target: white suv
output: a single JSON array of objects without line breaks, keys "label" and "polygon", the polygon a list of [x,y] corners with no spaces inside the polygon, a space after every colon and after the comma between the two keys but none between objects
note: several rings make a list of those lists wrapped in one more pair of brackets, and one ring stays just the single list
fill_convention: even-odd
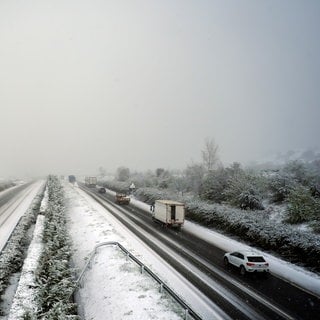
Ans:
[{"label": "white suv", "polygon": [[269,273],[269,263],[265,261],[264,257],[252,251],[242,250],[244,251],[237,251],[229,253],[224,254],[224,263],[227,267],[230,263],[231,264],[239,268],[240,268],[240,274],[243,275],[247,272]]}]

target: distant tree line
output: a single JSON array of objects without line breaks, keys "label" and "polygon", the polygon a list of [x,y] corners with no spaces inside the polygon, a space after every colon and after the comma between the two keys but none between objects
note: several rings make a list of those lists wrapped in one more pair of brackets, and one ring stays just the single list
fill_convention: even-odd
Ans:
[{"label": "distant tree line", "polygon": [[125,166],[119,167],[116,173],[115,181],[110,182],[114,189],[128,190],[129,185],[133,182],[137,188],[154,188],[168,192],[176,197],[178,195],[186,195],[203,202],[225,205],[250,211],[266,209],[270,206],[280,205],[286,207],[284,221],[291,224],[309,223],[315,232],[320,232],[320,158],[309,162],[297,161],[289,161],[285,165],[270,169],[261,169],[243,168],[240,163],[236,162],[226,167],[223,166],[218,157],[218,147],[213,140],[207,139],[202,152],[202,162],[189,164],[184,170],[169,170],[162,168],[158,168],[154,171],[140,172],[132,172]]}]

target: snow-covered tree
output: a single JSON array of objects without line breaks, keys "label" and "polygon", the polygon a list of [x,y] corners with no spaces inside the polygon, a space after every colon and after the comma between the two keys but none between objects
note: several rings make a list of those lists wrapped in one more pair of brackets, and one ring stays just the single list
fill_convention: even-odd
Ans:
[{"label": "snow-covered tree", "polygon": [[224,190],[228,187],[228,177],[227,172],[223,167],[219,168],[219,169],[211,171],[204,177],[203,182],[201,185],[199,194],[202,199],[207,200],[213,201],[219,203],[220,203],[225,200]]},{"label": "snow-covered tree", "polygon": [[163,168],[157,168],[156,171],[156,176],[159,177],[164,175],[165,171],[165,169]]},{"label": "snow-covered tree", "polygon": [[239,170],[238,172],[229,178],[228,186],[224,193],[227,202],[231,203],[230,204],[242,209],[252,209],[263,210],[264,208],[262,204],[262,185],[260,177],[246,172],[243,170]]},{"label": "snow-covered tree", "polygon": [[116,176],[118,181],[127,181],[130,177],[130,169],[126,167],[122,166],[117,169],[117,174]]},{"label": "snow-covered tree", "polygon": [[213,170],[215,166],[218,162],[219,161],[218,152],[218,146],[215,142],[214,139],[209,139],[208,137],[205,141],[204,149],[202,151],[202,156],[204,167],[205,167],[207,171],[209,171]]},{"label": "snow-covered tree", "polygon": [[320,199],[312,196],[310,189],[304,186],[300,185],[293,189],[290,193],[288,197],[288,205],[287,209],[288,215],[287,221],[294,224],[299,223],[307,222],[309,221],[316,220],[320,221]]},{"label": "snow-covered tree", "polygon": [[98,170],[99,174],[100,177],[103,178],[106,176],[106,171],[104,167],[100,166]]},{"label": "snow-covered tree", "polygon": [[305,163],[301,162],[302,161],[294,160],[296,161],[291,161],[286,164],[283,169],[283,173],[289,176],[295,180],[297,182],[303,185],[308,185],[312,180],[312,174]]},{"label": "snow-covered tree", "polygon": [[188,165],[184,172],[185,177],[186,181],[187,191],[190,191],[197,195],[199,194],[201,184],[202,184],[205,173],[205,169],[203,165],[201,164],[194,163],[189,165]]},{"label": "snow-covered tree", "polygon": [[271,192],[271,200],[276,203],[282,202],[285,201],[294,185],[294,181],[285,175],[277,174],[269,178],[269,188]]}]

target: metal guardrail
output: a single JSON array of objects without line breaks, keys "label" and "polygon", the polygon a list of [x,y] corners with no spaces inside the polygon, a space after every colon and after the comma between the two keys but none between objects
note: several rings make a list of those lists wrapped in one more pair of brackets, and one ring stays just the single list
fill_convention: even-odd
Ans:
[{"label": "metal guardrail", "polygon": [[72,296],[77,288],[81,287],[81,282],[83,278],[84,274],[90,267],[93,259],[97,252],[100,247],[109,246],[116,246],[120,248],[126,255],[129,258],[139,265],[141,273],[146,272],[160,285],[159,290],[160,292],[167,291],[169,295],[173,297],[183,308],[185,311],[185,319],[187,320],[189,316],[196,320],[201,320],[202,318],[185,302],[167,285],[149,268],[145,265],[137,258],[118,242],[114,241],[110,241],[108,242],[104,242],[96,245],[94,249],[91,253],[85,265],[76,282],[75,290],[71,294]]}]

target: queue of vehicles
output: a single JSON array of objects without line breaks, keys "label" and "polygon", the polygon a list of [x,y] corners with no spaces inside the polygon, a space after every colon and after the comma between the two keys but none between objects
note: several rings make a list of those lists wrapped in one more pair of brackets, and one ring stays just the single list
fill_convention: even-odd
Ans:
[{"label": "queue of vehicles", "polygon": [[[242,276],[248,273],[256,273],[269,274],[269,264],[262,255],[256,253],[253,251],[244,250],[240,251],[228,252],[224,254],[223,260],[226,267],[231,266],[238,268]],[[183,227],[185,219],[185,204],[180,202],[171,200],[157,200],[150,206],[150,210],[152,213],[152,219],[163,226],[168,227],[181,229]],[[115,198],[115,202],[119,205],[129,205],[131,197],[124,193],[116,193]],[[97,188],[97,177],[89,177],[85,177],[85,186],[92,188]],[[105,187],[98,187],[98,192],[101,194],[107,193]],[[76,180],[75,176],[69,175],[69,183],[74,183]]]}]

